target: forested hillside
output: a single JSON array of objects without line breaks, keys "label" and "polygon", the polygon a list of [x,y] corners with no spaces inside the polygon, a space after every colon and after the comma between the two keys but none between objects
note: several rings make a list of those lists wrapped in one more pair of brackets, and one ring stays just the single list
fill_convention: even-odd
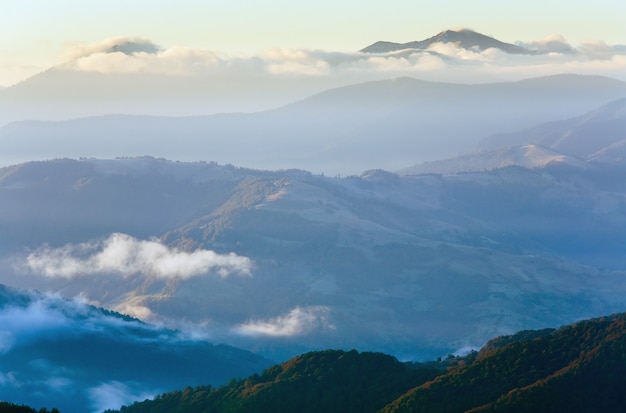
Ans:
[{"label": "forested hillside", "polygon": [[52,408],[52,411],[45,408],[42,408],[38,410],[26,405],[20,405],[12,403],[0,401],[0,413],[60,413],[56,408]]},{"label": "forested hillside", "polygon": [[547,411],[588,412],[592,411],[621,412],[626,408],[626,313],[581,322],[558,329],[526,331],[492,340],[481,350],[462,357],[449,356],[446,360],[419,364],[401,363],[391,356],[375,353],[328,351],[308,353],[266,370],[263,374],[232,381],[226,386],[215,388],[208,386],[187,389],[162,395],[121,409],[124,413],[207,412],[378,412],[526,412]]},{"label": "forested hillside", "polygon": [[499,346],[497,342],[486,346],[479,354],[475,362],[452,371],[412,390],[384,409],[384,413],[399,412],[534,412],[538,411],[589,412],[593,411],[610,412],[620,412],[626,409],[626,325],[626,314],[622,314],[582,322],[525,340],[512,342]]},{"label": "forested hillside", "polygon": [[296,413],[341,412],[375,412],[409,389],[435,377],[442,372],[440,364],[419,364],[401,363],[393,357],[379,353],[364,353],[329,350],[318,352],[308,353],[266,370],[262,375],[255,375],[243,380],[234,380],[226,386],[218,388],[207,386],[187,389],[162,395],[151,401],[144,401],[122,409],[125,413],[218,412],[292,412]]}]

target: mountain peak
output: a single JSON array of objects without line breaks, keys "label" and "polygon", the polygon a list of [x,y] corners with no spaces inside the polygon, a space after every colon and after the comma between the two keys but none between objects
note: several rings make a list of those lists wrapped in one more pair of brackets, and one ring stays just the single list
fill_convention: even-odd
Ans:
[{"label": "mountain peak", "polygon": [[132,55],[136,53],[140,53],[155,54],[159,52],[159,46],[156,45],[149,41],[143,40],[121,38],[114,40],[110,46],[104,48],[103,53],[115,53],[119,52],[128,55]]},{"label": "mountain peak", "polygon": [[95,54],[111,54],[120,53],[124,55],[131,56],[138,54],[148,54],[153,55],[158,54],[161,50],[160,46],[145,38],[135,37],[118,36],[106,39],[99,42],[87,44],[77,44],[72,46],[66,50],[66,63],[60,67],[63,67],[79,59],[88,57]]},{"label": "mountain peak", "polygon": [[492,37],[477,32],[468,28],[453,30],[445,30],[432,37],[419,41],[414,41],[406,43],[398,43],[379,41],[361,50],[361,52],[368,53],[384,53],[406,49],[412,49],[425,50],[438,43],[453,43],[462,48],[470,50],[483,51],[490,48],[496,48],[510,54],[534,54],[534,51],[508,43],[502,42]]}]

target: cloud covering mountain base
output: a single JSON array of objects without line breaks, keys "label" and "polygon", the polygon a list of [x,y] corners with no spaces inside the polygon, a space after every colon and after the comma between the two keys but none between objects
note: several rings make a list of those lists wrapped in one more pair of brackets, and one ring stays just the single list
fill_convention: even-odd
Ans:
[{"label": "cloud covering mountain base", "polygon": [[108,408],[116,408],[123,404],[153,396],[161,392],[192,384],[222,384],[232,377],[254,373],[268,366],[270,362],[252,354],[224,346],[215,346],[206,341],[194,340],[183,334],[143,323],[138,320],[87,305],[83,299],[67,300],[55,295],[24,292],[0,286],[0,399],[37,406],[57,407],[62,411],[82,411],[101,412]]},{"label": "cloud covering mountain base", "polygon": [[[293,76],[354,76],[358,80],[360,76],[382,75],[386,77],[397,76],[415,76],[443,81],[451,81],[444,72],[449,69],[457,81],[470,82],[482,82],[496,78],[503,80],[514,80],[526,77],[531,67],[535,76],[563,73],[563,67],[568,67],[570,72],[601,74],[619,77],[626,67],[626,50],[620,45],[609,45],[599,40],[588,41],[578,46],[571,45],[561,35],[550,35],[543,39],[517,44],[537,53],[526,55],[512,55],[495,48],[473,50],[461,47],[456,43],[433,43],[426,49],[409,49],[388,53],[354,53],[305,49],[268,49],[258,54],[244,55],[234,55],[203,49],[196,49],[177,46],[162,48],[149,40],[123,37],[107,39],[100,43],[76,44],[67,47],[65,54],[67,61],[65,68],[78,71],[109,73],[144,73],[195,76],[199,75],[262,76],[286,75]],[[462,78],[460,71],[455,71],[455,65],[471,64],[463,68],[468,72]]]},{"label": "cloud covering mountain base", "polygon": [[[465,174],[402,176],[378,170],[346,178],[330,178],[297,170],[268,172],[207,163],[181,163],[149,158],[36,162],[0,170],[0,190],[5,200],[1,235],[11,236],[12,248],[3,251],[4,262],[11,263],[0,276],[4,283],[60,293],[186,331],[192,337],[206,337],[281,360],[306,351],[327,347],[383,351],[408,359],[428,359],[464,348],[476,348],[495,335],[614,312],[624,306],[623,273],[626,264],[619,246],[624,240],[623,182],[610,177],[621,176],[619,165],[546,163],[532,168],[514,167]],[[53,211],[55,220],[37,221],[37,231],[27,237],[17,229]],[[80,215],[63,216],[66,210],[82,211]],[[25,205],[22,200],[46,200]],[[3,347],[11,345],[6,336]]]},{"label": "cloud covering mountain base", "polygon": [[589,41],[575,47],[558,35],[552,35],[541,40],[518,43],[536,53],[512,54],[498,48],[462,47],[459,42],[434,42],[424,49],[409,49],[380,53],[369,53],[310,49],[272,48],[257,53],[239,54],[175,45],[163,47],[146,38],[118,37],[92,43],[74,43],[67,46],[60,64],[4,89],[0,89],[0,127],[14,121],[37,119],[44,120],[63,120],[80,117],[123,113],[137,115],[166,116],[192,116],[225,113],[254,112],[275,109],[329,89],[360,83],[400,77],[410,77],[430,81],[470,84],[511,81],[567,73],[606,76],[626,81],[626,46],[606,44],[600,40]]}]

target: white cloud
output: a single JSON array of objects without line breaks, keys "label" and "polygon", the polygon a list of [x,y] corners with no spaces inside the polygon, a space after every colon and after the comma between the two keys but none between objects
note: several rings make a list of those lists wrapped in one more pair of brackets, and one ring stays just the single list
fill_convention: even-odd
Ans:
[{"label": "white cloud", "polygon": [[87,43],[70,43],[65,46],[62,58],[65,60],[74,60],[79,58],[101,53],[112,53],[110,54],[120,53],[130,55],[141,53],[155,54],[161,49],[149,40],[144,38],[130,38],[121,36],[107,39],[100,42],[85,44]]},{"label": "white cloud", "polygon": [[[598,60],[610,60],[615,56],[620,54],[619,48],[612,47],[604,42],[600,41],[587,41],[580,45],[579,49],[583,54],[591,59]],[[622,55],[626,55],[626,53],[621,52]]]},{"label": "white cloud", "polygon": [[4,308],[0,309],[0,353],[5,353],[9,351],[16,345],[36,339],[43,336],[56,336],[62,331],[74,332],[76,326],[68,313],[70,311],[72,316],[86,314],[88,307],[80,302],[64,300],[54,295],[41,295],[21,305],[8,302]]},{"label": "white cloud", "polygon": [[61,329],[68,328],[70,324],[68,318],[57,309],[50,305],[51,301],[48,299],[40,299],[31,303],[25,307],[5,307],[0,312],[0,332],[5,348],[8,344],[12,344],[16,339],[27,338],[33,335],[43,335],[56,332]]},{"label": "white cloud", "polygon": [[140,401],[154,397],[154,393],[141,390],[133,389],[126,384],[116,381],[102,382],[99,386],[88,389],[88,394],[94,413],[102,412],[108,409],[118,409],[124,405],[128,405],[135,401]]},{"label": "white cloud", "polygon": [[483,61],[493,54],[493,51],[498,49],[487,49],[484,51],[470,50],[460,47],[454,43],[448,42],[450,43],[434,43],[429,46],[428,50],[439,54],[445,56],[463,61]]},{"label": "white cloud", "polygon": [[480,345],[479,347],[468,345],[466,345],[452,352],[453,355],[458,356],[465,356],[474,351],[476,351],[480,350]]},{"label": "white cloud", "polygon": [[[87,304],[83,298],[79,297],[69,300],[54,294],[43,294],[32,292],[16,298],[7,302],[4,307],[0,308],[0,354],[6,353],[19,346],[39,340],[43,337],[80,336],[84,334],[121,337],[125,336],[132,341],[145,342],[157,342],[164,343],[172,340],[177,341],[182,338],[163,330],[159,326],[138,321],[108,315],[100,310]],[[34,359],[31,364],[51,374],[51,367],[47,365],[47,361],[42,359]],[[134,332],[130,335],[124,333],[130,329]],[[184,339],[192,339],[192,335],[186,335]],[[65,372],[59,371],[56,375],[60,376]],[[141,334],[134,334],[141,330]]]},{"label": "white cloud", "polygon": [[[309,49],[273,48],[254,53],[240,54],[177,45],[162,47],[145,38],[118,37],[91,44],[79,43],[68,44],[61,58],[65,63],[61,67],[76,71],[125,74],[143,73],[179,76],[204,76],[227,82],[236,82],[244,79],[255,82],[296,77],[321,79],[326,82],[323,89],[358,82],[383,79],[395,76],[411,76],[428,80],[462,82],[482,82],[512,80],[567,72],[589,74],[588,60],[605,60],[608,64],[595,68],[594,74],[616,77],[626,81],[626,71],[620,60],[613,57],[626,55],[626,47],[595,40],[576,46],[571,44],[561,35],[553,34],[539,40],[515,43],[521,46],[540,51],[539,55],[511,56],[494,49],[481,52],[461,49],[452,43],[433,45],[429,51],[407,51],[379,54],[340,52]],[[4,75],[0,81],[7,86],[43,70],[39,67],[9,64],[13,60],[0,57],[0,71]],[[542,62],[546,55],[559,55],[567,66],[546,67]],[[488,73],[481,69],[481,64],[488,65]],[[539,65],[542,71],[533,72]]]},{"label": "white cloud", "polygon": [[0,385],[5,385],[20,386],[22,383],[19,382],[15,376],[15,373],[13,372],[4,373],[0,372]]},{"label": "white cloud", "polygon": [[[108,73],[147,73],[183,76],[210,75],[227,76],[231,78],[268,76],[272,77],[291,76],[314,77],[339,77],[357,74],[370,76],[382,73],[386,74],[397,71],[407,74],[413,71],[437,70],[443,67],[441,60],[431,53],[420,51],[374,55],[357,52],[351,53],[304,49],[280,48],[268,49],[252,55],[234,55],[215,51],[174,46],[167,49],[160,49],[143,39],[143,42],[155,48],[154,52],[141,51],[140,47],[133,53],[111,52],[111,44],[128,42],[134,44],[132,40],[119,38],[92,45],[77,45],[67,52],[68,62],[64,67],[78,71]],[[458,55],[464,50],[456,48],[449,55]],[[450,45],[441,47],[451,50],[456,46]]]},{"label": "white cloud", "polygon": [[158,327],[148,324],[107,316],[87,303],[82,297],[77,297],[71,300],[65,299],[55,294],[49,294],[30,293],[25,296],[8,303],[0,310],[0,353],[7,352],[16,345],[43,337],[58,337],[63,334],[76,335],[95,332],[102,333],[111,332],[115,334],[121,330],[130,326],[134,329],[143,329],[145,333],[142,339],[148,341],[153,339],[153,332],[158,332]]},{"label": "white cloud", "polygon": [[[238,55],[203,49],[196,49],[177,46],[162,48],[145,39],[116,38],[89,45],[73,45],[65,54],[71,58],[66,67],[74,70],[107,73],[147,73],[183,76],[215,76],[221,79],[255,79],[259,81],[289,77],[315,78],[328,80],[330,84],[341,84],[400,76],[413,76],[430,80],[469,82],[484,82],[496,79],[511,80],[567,72],[588,74],[590,70],[597,70],[596,74],[611,76],[622,73],[618,78],[624,78],[624,67],[622,61],[612,58],[621,54],[620,49],[600,42],[587,42],[576,49],[560,35],[550,35],[543,39],[519,45],[542,52],[538,55],[509,55],[497,49],[489,49],[482,51],[463,49],[452,43],[435,43],[426,51],[410,50],[388,53],[372,54],[356,52],[352,53],[304,49],[272,48],[256,54]],[[587,63],[597,59],[606,60],[606,65],[591,68]]]},{"label": "white cloud", "polygon": [[70,363],[61,363],[53,357],[53,347],[67,343],[66,338],[71,338],[70,343],[77,337],[88,336],[90,340],[103,340],[112,339],[137,348],[146,343],[154,343],[168,348],[182,340],[194,340],[193,335],[180,333],[108,315],[104,312],[86,304],[83,298],[67,300],[57,295],[32,292],[8,292],[0,309],[0,356],[7,358],[15,357],[28,359],[22,364],[12,366],[10,371],[0,369],[0,395],[10,394],[22,400],[30,395],[36,400],[53,399],[58,396],[62,403],[71,404],[71,400],[80,400],[75,406],[86,405],[85,411],[101,412],[108,408],[117,409],[136,400],[143,400],[163,391],[158,385],[148,384],[143,380],[123,382],[113,380],[115,376],[99,370],[96,375],[85,376],[85,372],[91,369],[96,365]]},{"label": "white cloud", "polygon": [[126,276],[139,273],[151,276],[187,278],[214,272],[223,278],[233,273],[250,275],[251,265],[250,259],[232,253],[224,255],[208,250],[201,250],[186,252],[170,248],[157,241],[138,240],[128,235],[115,233],[103,241],[74,245],[70,244],[59,248],[43,247],[28,255],[25,265],[31,272],[51,277],[62,277],[67,278],[107,273]]},{"label": "white cloud", "polygon": [[236,69],[243,73],[256,70],[253,59],[230,57],[210,51],[185,48],[177,46],[154,54],[144,52],[130,54],[120,53],[99,52],[80,57],[68,63],[66,67],[79,71],[107,73],[142,73],[161,74],[183,76],[221,74],[227,74],[229,70]]},{"label": "white cloud", "polygon": [[333,328],[329,321],[330,308],[325,306],[312,306],[308,307],[297,307],[293,309],[286,315],[270,319],[266,321],[258,320],[251,321],[247,323],[238,325],[234,329],[235,333],[247,336],[289,337],[302,335],[318,328]]},{"label": "white cloud", "polygon": [[[528,42],[516,42],[521,46],[540,51],[539,55],[510,56],[493,48],[482,52],[463,49],[452,43],[435,44],[427,51],[416,50],[377,54],[337,52],[311,49],[273,48],[250,54],[234,54],[213,50],[185,47],[178,45],[163,48],[144,38],[118,37],[91,44],[79,43],[68,44],[62,56],[64,68],[77,71],[121,74],[144,73],[180,76],[212,76],[217,79],[234,81],[243,78],[260,82],[269,79],[281,79],[286,77],[321,78],[328,81],[329,87],[350,83],[387,78],[391,76],[414,76],[429,80],[468,82],[482,82],[496,80],[511,80],[565,72],[588,73],[587,60],[606,60],[613,64],[601,66],[595,74],[626,78],[624,67],[612,57],[625,54],[624,47],[608,45],[600,41],[588,41],[577,47],[573,46],[562,35],[552,34],[542,39]],[[0,62],[0,68],[5,74],[7,85],[12,81],[32,75],[41,69],[6,65]],[[541,64],[546,55],[566,56],[562,60],[568,67],[556,66],[548,68]],[[482,72],[480,63],[489,65],[489,73]],[[538,73],[532,71],[538,66],[545,70]]]},{"label": "white cloud", "polygon": [[75,383],[71,380],[65,377],[52,376],[48,378],[44,381],[45,384],[50,390],[58,392],[64,392],[68,389],[75,387]]},{"label": "white cloud", "polygon": [[0,354],[4,353],[10,350],[13,346],[15,342],[15,338],[11,332],[6,330],[0,330]]},{"label": "white cloud", "polygon": [[[449,80],[446,76],[462,74],[460,81],[471,80],[470,75],[480,82],[489,78],[481,69],[488,64],[491,75],[498,74],[510,79],[518,79],[528,76],[529,69],[545,64],[548,59],[553,66],[543,74],[554,74],[566,71],[585,72],[588,68],[585,64],[591,59],[608,59],[616,53],[618,49],[600,42],[587,42],[577,50],[560,35],[551,35],[541,40],[518,44],[544,53],[539,55],[509,55],[497,49],[479,51],[463,49],[452,43],[435,43],[427,51],[415,50],[379,54],[334,52],[319,50],[276,48],[265,50],[257,54],[236,55],[201,49],[195,49],[178,46],[162,49],[145,39],[112,39],[98,44],[75,46],[68,55],[74,56],[66,67],[76,70],[109,73],[154,73],[184,76],[217,75],[233,79],[244,77],[262,80],[263,76],[272,78],[288,76],[319,77],[348,80],[352,77],[373,79],[394,76],[424,76]],[[114,45],[127,45],[123,51],[114,51]],[[622,67],[613,69],[609,68],[614,74]],[[470,70],[469,74],[462,72],[461,68]]]},{"label": "white cloud", "polygon": [[570,44],[567,41],[563,36],[556,34],[551,35],[547,36],[543,39],[534,41],[527,43],[518,43],[520,46],[543,53],[552,53],[569,54],[573,54],[577,53],[576,49]]},{"label": "white cloud", "polygon": [[150,320],[155,316],[151,309],[144,305],[139,303],[129,302],[123,302],[113,308],[113,310],[123,314],[126,314],[131,316],[145,321]]}]

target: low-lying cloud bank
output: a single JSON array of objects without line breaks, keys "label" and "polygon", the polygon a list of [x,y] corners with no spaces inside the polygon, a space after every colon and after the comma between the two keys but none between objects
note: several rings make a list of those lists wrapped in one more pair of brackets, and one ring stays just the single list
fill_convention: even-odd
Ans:
[{"label": "low-lying cloud bank", "polygon": [[[95,334],[102,338],[111,337],[131,343],[134,341],[139,346],[149,342],[170,343],[178,339],[174,334],[165,337],[158,328],[135,321],[124,320],[106,315],[90,306],[79,298],[67,300],[53,294],[23,293],[2,303],[0,307],[0,360],[4,361],[3,369],[0,373],[0,398],[10,399],[22,403],[27,396],[29,403],[42,403],[41,399],[54,400],[55,405],[59,403],[71,403],[75,406],[80,405],[83,398],[93,407],[92,412],[101,412],[107,409],[118,408],[124,404],[154,396],[158,392],[145,390],[140,382],[124,383],[113,380],[97,384],[85,381],[83,372],[75,365],[69,365],[48,359],[46,350],[37,351],[36,348],[45,349],[59,342],[64,343],[64,338]],[[6,359],[24,357],[29,351],[33,352],[31,361],[23,364],[18,368]],[[96,374],[94,382],[98,381],[98,374],[106,378],[106,373],[89,369],[90,374]],[[35,394],[28,396],[29,390]],[[89,388],[88,383],[95,385]]]},{"label": "low-lying cloud bank", "polygon": [[[607,44],[601,41],[590,41],[576,47],[570,44],[561,35],[551,35],[543,39],[524,43],[518,41],[519,45],[540,52],[534,55],[509,55],[497,49],[488,49],[481,52],[462,49],[451,43],[436,43],[427,50],[407,50],[389,53],[372,54],[357,52],[334,52],[319,50],[273,48],[256,54],[236,55],[216,51],[175,46],[162,48],[146,39],[116,38],[93,44],[75,44],[65,53],[69,60],[65,67],[79,71],[109,73],[147,73],[177,75],[216,75],[232,77],[251,76],[357,77],[396,76],[445,77],[443,70],[449,70],[457,77],[463,75],[462,81],[493,79],[494,75],[506,78],[523,77],[561,73],[567,70],[579,73],[592,73],[624,78],[626,71],[626,51],[623,46]],[[458,70],[461,64],[464,72]]]},{"label": "low-lying cloud bank", "polygon": [[303,335],[319,328],[334,328],[329,319],[330,313],[330,308],[325,306],[311,306],[307,307],[297,307],[293,309],[286,315],[273,318],[265,321],[261,320],[255,320],[235,326],[232,330],[237,334],[247,336],[288,337]]},{"label": "low-lying cloud bank", "polygon": [[76,336],[87,333],[109,334],[116,335],[120,329],[131,328],[136,332],[142,331],[144,340],[149,341],[162,338],[155,335],[159,332],[157,328],[151,325],[115,317],[107,317],[106,314],[92,307],[81,296],[70,300],[63,298],[56,294],[43,294],[31,292],[23,292],[21,296],[17,296],[2,303],[0,307],[0,355],[10,351],[14,346],[36,341],[46,337],[54,337],[58,338],[65,335]]},{"label": "low-lying cloud bank", "polygon": [[139,388],[133,388],[128,384],[113,380],[113,381],[104,382],[97,386],[88,389],[87,392],[91,401],[94,413],[98,413],[110,409],[118,409],[122,406],[130,404],[135,401],[139,401],[154,397],[155,393]]},{"label": "low-lying cloud bank", "polygon": [[29,272],[50,277],[61,277],[68,278],[101,274],[118,274],[124,276],[140,273],[148,276],[186,278],[213,273],[223,277],[233,274],[250,275],[252,263],[250,259],[233,253],[223,255],[210,250],[201,250],[186,252],[171,248],[155,240],[148,241],[136,239],[126,234],[116,233],[102,241],[68,245],[58,248],[42,247],[28,255],[23,265]]},{"label": "low-lying cloud bank", "polygon": [[58,295],[23,291],[0,285],[0,399],[37,406],[58,407],[61,411],[88,412],[100,412],[150,397],[168,390],[189,385],[224,383],[228,378],[250,374],[269,363],[260,359],[256,361],[249,355],[239,356],[237,352],[211,344],[201,337],[140,322],[93,307],[80,297],[69,300]]}]

